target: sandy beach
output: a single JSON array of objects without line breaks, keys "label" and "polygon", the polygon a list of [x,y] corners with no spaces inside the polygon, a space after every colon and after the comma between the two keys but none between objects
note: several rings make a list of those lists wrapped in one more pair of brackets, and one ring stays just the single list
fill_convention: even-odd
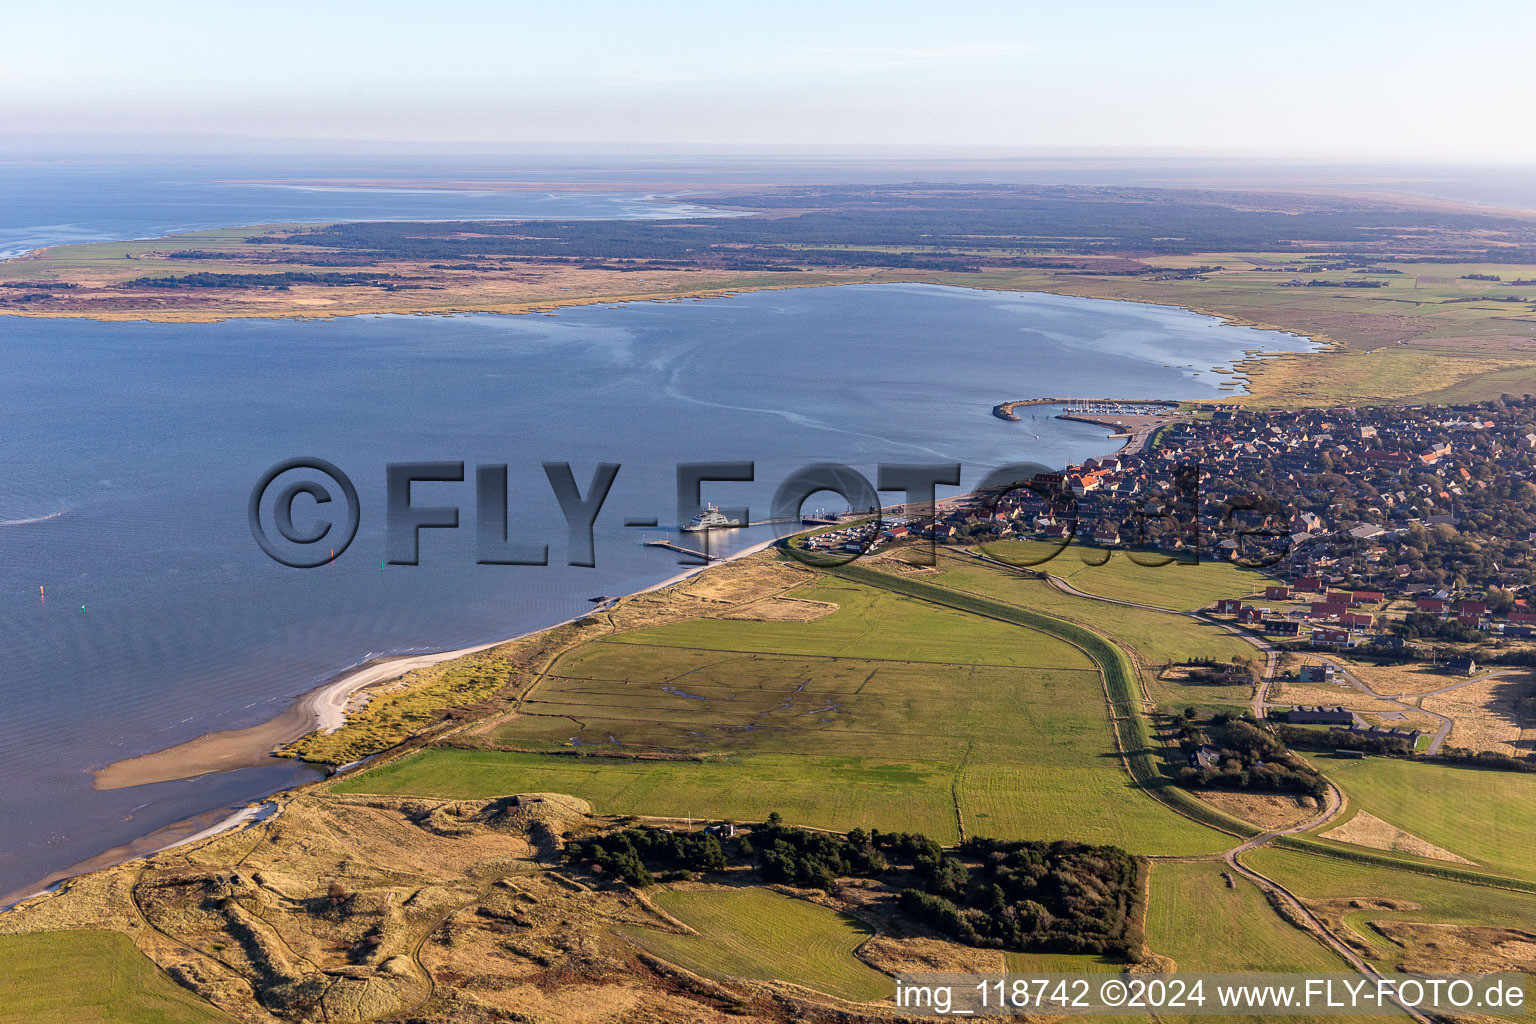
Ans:
[{"label": "sandy beach", "polygon": [[[529,631],[513,637],[447,651],[378,658],[343,673],[303,695],[279,715],[263,723],[241,729],[212,732],[161,750],[121,760],[94,771],[96,789],[110,790],[195,777],[270,763],[276,750],[315,731],[330,733],[345,725],[348,709],[361,691],[397,679],[411,671],[470,655],[575,621],[577,616],[538,630]],[[776,542],[769,539],[736,552],[718,561],[686,570],[634,593],[649,593],[686,579],[713,566],[751,555]]]},{"label": "sandy beach", "polygon": [[374,659],[346,672],[302,696],[277,717],[251,727],[209,733],[168,748],[115,762],[94,772],[96,789],[118,789],[158,782],[193,778],[214,772],[227,771],[268,763],[275,750],[314,731],[333,732],[345,723],[347,707],[359,690],[394,680],[411,671],[485,650],[507,641],[497,641],[449,651]]}]

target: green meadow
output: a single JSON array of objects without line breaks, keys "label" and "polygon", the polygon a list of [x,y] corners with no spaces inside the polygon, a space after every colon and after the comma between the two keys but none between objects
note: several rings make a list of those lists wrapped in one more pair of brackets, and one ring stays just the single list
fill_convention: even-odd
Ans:
[{"label": "green meadow", "polygon": [[760,820],[775,809],[791,823],[838,829],[857,826],[922,831],[945,843],[969,835],[1114,843],[1137,853],[1190,854],[1220,851],[1230,838],[1175,813],[1138,789],[1118,755],[1101,672],[1082,648],[1038,629],[840,577],[823,577],[792,592],[794,597],[837,604],[832,613],[804,622],[703,619],[639,630],[578,646],[556,662],[519,709],[489,737],[499,750],[427,749],[342,782],[344,791],[465,798],[531,791],[564,792],[588,799],[600,813]]},{"label": "green meadow", "polygon": [[853,952],[873,934],[869,928],[852,918],[809,901],[756,887],[725,891],[660,891],[651,897],[657,906],[696,931],[694,935],[681,935],[656,929],[628,928],[623,932],[631,941],[672,962],[716,979],[782,980],[853,1001],[890,1000],[895,981],[859,960]]},{"label": "green meadow", "polygon": [[233,1019],[166,977],[123,933],[110,931],[71,931],[0,936],[0,1021],[9,1024],[229,1024]]},{"label": "green meadow", "polygon": [[[1492,874],[1536,880],[1536,774],[1483,770],[1392,758],[1369,758],[1356,761],[1329,761],[1324,771],[1343,789],[1351,804],[1409,833],[1474,862],[1477,868]],[[1332,840],[1321,839],[1325,843],[1351,848]]]},{"label": "green meadow", "polygon": [[[1251,697],[1247,688],[1195,685],[1158,678],[1162,665],[1202,658],[1224,661],[1258,658],[1258,653],[1250,644],[1213,626],[1181,614],[1118,606],[1062,593],[1040,578],[1000,568],[961,555],[943,552],[933,573],[922,576],[925,581],[1076,622],[1098,632],[1135,657],[1144,689],[1158,703],[1178,708],[1187,705],[1242,705]],[[1206,565],[1193,570],[1204,573]]]},{"label": "green meadow", "polygon": [[1151,875],[1146,941],[1155,952],[1175,959],[1179,971],[1329,972],[1349,970],[1348,965],[1315,937],[1279,917],[1255,884],[1233,873],[1230,887],[1222,874],[1232,872],[1223,862],[1155,863]]},{"label": "green meadow", "polygon": [[[1204,561],[1197,564],[1137,564],[1125,552],[1071,545],[1058,551],[1058,545],[1035,541],[998,541],[979,545],[983,553],[1013,565],[1034,569],[1063,579],[1077,589],[1095,596],[1183,612],[1208,605],[1223,597],[1243,597],[1260,591],[1272,579],[1257,572],[1217,561]],[[1165,556],[1148,553],[1143,560],[1161,563]]]}]

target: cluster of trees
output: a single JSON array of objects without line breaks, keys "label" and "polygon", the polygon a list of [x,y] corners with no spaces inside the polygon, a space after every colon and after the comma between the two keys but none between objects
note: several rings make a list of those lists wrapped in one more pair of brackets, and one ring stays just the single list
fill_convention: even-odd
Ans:
[{"label": "cluster of trees", "polygon": [[1465,625],[1456,619],[1442,619],[1435,614],[1414,612],[1407,615],[1403,621],[1393,624],[1392,631],[1406,639],[1430,639],[1451,642],[1478,642],[1484,639],[1484,634],[1474,627]]},{"label": "cluster of trees", "polygon": [[565,847],[566,860],[589,862],[633,885],[646,886],[656,883],[656,872],[662,872],[664,878],[689,877],[694,873],[722,870],[728,866],[723,848],[714,834],[682,832],[643,827],[571,841]]},{"label": "cluster of trees", "polygon": [[743,858],[755,858],[765,880],[808,888],[831,889],[839,877],[881,877],[897,867],[907,867],[922,877],[944,870],[945,853],[936,842],[921,834],[868,831],[856,828],[844,836],[784,826],[776,811],[765,824],[754,829],[751,837],[738,841],[738,850]]},{"label": "cluster of trees", "polygon": [[1192,684],[1219,685],[1250,685],[1258,680],[1258,672],[1250,659],[1235,658],[1227,663],[1206,657],[1188,659],[1184,664],[1187,669],[1186,680]]},{"label": "cluster of trees", "polygon": [[1130,935],[1141,876],[1137,859],[1119,848],[1067,842],[1011,842],[972,838],[950,852],[925,835],[854,829],[845,835],[789,827],[774,813],[767,822],[723,845],[713,834],[673,832],[643,827],[569,841],[564,852],[568,861],[588,863],[635,886],[724,868],[731,864],[754,866],[766,882],[831,890],[840,878],[884,878],[896,889],[895,905],[902,913],[969,945],[1020,950],[1133,954],[1140,944]]},{"label": "cluster of trees", "polygon": [[[243,251],[239,252],[191,249],[174,252],[174,257],[177,261],[198,260],[228,262],[235,260],[242,263],[269,264],[295,262],[290,254]],[[372,257],[361,254],[352,254],[315,252],[305,255],[302,261],[307,266],[368,266],[376,262]]]},{"label": "cluster of trees", "polygon": [[[1321,799],[1327,792],[1327,783],[1273,735],[1261,727],[1249,712],[1237,717],[1222,711],[1203,723],[1185,713],[1179,724],[1178,735],[1181,746],[1191,763],[1179,771],[1178,781],[1188,788],[1210,788],[1299,794]],[[1206,763],[1201,763],[1196,753],[1204,753]]]},{"label": "cluster of trees", "polygon": [[1042,952],[1115,953],[1134,956],[1140,944],[1133,935],[1132,910],[1137,899],[1139,870],[1136,858],[1117,847],[1064,842],[1009,842],[975,837],[962,843],[948,870],[932,874],[902,891],[898,901],[902,912],[968,945]]},{"label": "cluster of trees", "polygon": [[1278,737],[1289,747],[1323,750],[1347,750],[1382,755],[1405,756],[1413,754],[1413,745],[1406,737],[1358,732],[1341,728],[1318,729],[1284,723],[1276,723],[1274,727]]},{"label": "cluster of trees", "polygon": [[1355,281],[1333,281],[1317,279],[1305,282],[1306,287],[1368,288],[1379,288],[1386,287],[1388,283],[1384,281],[1363,280]]},{"label": "cluster of trees", "polygon": [[[1278,736],[1290,747],[1323,750],[1348,750],[1383,756],[1398,757],[1415,756],[1413,745],[1406,737],[1331,728],[1326,731],[1277,722],[1274,727]],[[1476,751],[1466,748],[1446,746],[1436,755],[1418,755],[1419,759],[1479,769],[1536,773],[1536,754],[1519,757],[1488,750]]]}]

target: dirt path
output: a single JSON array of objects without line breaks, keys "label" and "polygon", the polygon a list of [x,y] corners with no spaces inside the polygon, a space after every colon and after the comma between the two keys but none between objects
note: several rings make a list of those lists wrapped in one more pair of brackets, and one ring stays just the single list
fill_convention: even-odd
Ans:
[{"label": "dirt path", "polygon": [[[1522,669],[1505,669],[1489,671],[1433,690],[1416,693],[1401,693],[1396,696],[1380,693],[1334,658],[1323,656],[1320,660],[1335,667],[1337,677],[1364,694],[1412,714],[1427,716],[1437,720],[1439,725],[1424,753],[1431,755],[1438,754],[1452,731],[1454,720],[1447,715],[1426,709],[1412,702],[1417,699],[1444,694],[1472,684],[1522,671]],[[1263,703],[1265,709],[1292,705]],[[1256,697],[1255,708],[1260,707],[1261,701]]]},{"label": "dirt path", "polygon": [[[1325,827],[1341,814],[1347,804],[1342,791],[1324,775],[1329,790],[1326,803],[1317,815],[1297,825],[1268,831],[1247,840],[1221,854],[1221,859],[1234,871],[1277,898],[1322,942],[1360,973],[1374,980],[1380,980],[1381,974],[1341,939],[1293,893],[1279,882],[1242,863],[1239,856],[1281,836],[1295,834]],[[1248,632],[1196,612],[1183,612],[1145,604],[1102,597],[1079,590],[1060,577],[1041,573],[1052,587],[1063,593],[1109,604],[1195,618],[1234,634],[1266,655],[1266,669],[1256,690],[1253,702],[1255,716],[1262,719],[1269,685],[1273,678],[1278,656],[1273,644]],[[1431,1018],[1418,1011],[1400,1004],[1400,1008],[1422,1024],[1431,1024]],[[1453,689],[1467,683],[1459,683],[1444,689]]]},{"label": "dirt path", "polygon": [[1142,603],[1125,601],[1088,593],[1073,586],[1063,578],[1042,572],[1046,581],[1055,589],[1064,594],[1098,602],[1196,619],[1230,634],[1258,650],[1266,658],[1266,665],[1251,702],[1251,709],[1255,718],[1262,720],[1267,709],[1271,706],[1267,701],[1267,693],[1276,671],[1279,652],[1270,642],[1235,625],[1219,621],[1199,611],[1180,611]]}]

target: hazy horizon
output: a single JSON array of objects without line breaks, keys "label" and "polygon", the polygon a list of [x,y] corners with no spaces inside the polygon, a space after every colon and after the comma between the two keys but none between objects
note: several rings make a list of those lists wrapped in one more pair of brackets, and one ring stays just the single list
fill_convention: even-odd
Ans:
[{"label": "hazy horizon", "polygon": [[474,3],[458,5],[449,18],[397,3],[303,5],[283,0],[257,12],[173,3],[155,17],[104,3],[16,10],[8,17],[9,59],[1,70],[0,139],[134,138],[180,147],[320,146],[333,151],[462,147],[500,151],[590,152],[927,153],[1057,156],[1081,159],[1234,158],[1509,165],[1536,161],[1536,139],[1515,127],[1531,96],[1524,47],[1536,24],[1536,8],[1490,1],[1462,6],[1453,19],[1426,3],[1290,4],[1283,11],[1197,2],[1150,6],[1116,2],[1064,10],[1045,4],[985,4],[944,12],[919,4],[778,5],[768,12],[678,2],[638,11],[606,1],[575,11]]}]

